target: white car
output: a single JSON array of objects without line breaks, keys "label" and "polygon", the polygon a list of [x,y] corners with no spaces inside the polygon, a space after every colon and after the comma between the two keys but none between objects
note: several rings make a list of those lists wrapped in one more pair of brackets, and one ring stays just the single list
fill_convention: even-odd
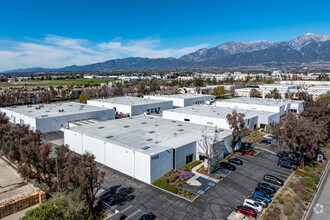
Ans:
[{"label": "white car", "polygon": [[256,202],[250,199],[245,199],[244,202],[243,206],[247,206],[252,208],[259,212],[263,211],[262,210],[262,206],[260,205]]}]

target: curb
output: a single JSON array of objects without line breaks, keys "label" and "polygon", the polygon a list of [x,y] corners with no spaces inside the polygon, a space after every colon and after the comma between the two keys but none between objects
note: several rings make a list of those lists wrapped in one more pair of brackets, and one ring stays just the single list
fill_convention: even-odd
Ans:
[{"label": "curb", "polygon": [[179,198],[183,199],[187,201],[192,202],[199,197],[199,195],[197,196],[192,200],[190,200],[186,198],[180,196],[171,192],[161,188],[152,184],[148,184],[150,185],[165,192],[173,195]]}]

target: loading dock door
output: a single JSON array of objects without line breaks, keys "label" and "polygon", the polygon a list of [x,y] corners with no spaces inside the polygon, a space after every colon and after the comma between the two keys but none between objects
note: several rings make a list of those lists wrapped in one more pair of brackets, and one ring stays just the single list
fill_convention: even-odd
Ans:
[{"label": "loading dock door", "polygon": [[193,161],[193,154],[189,154],[191,155],[186,156],[186,164],[187,164]]}]

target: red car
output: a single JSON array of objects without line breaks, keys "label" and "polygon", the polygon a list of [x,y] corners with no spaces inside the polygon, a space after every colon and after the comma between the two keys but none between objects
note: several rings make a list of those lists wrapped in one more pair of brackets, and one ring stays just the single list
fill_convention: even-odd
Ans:
[{"label": "red car", "polygon": [[251,155],[252,157],[253,153],[251,150],[242,150],[242,155],[246,154],[247,155]]},{"label": "red car", "polygon": [[236,211],[248,216],[256,218],[255,217],[257,216],[257,212],[252,208],[245,206],[237,206]]}]

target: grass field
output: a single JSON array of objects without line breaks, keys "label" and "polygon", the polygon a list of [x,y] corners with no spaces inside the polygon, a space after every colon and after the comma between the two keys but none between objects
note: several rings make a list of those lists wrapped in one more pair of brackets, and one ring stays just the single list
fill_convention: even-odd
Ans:
[{"label": "grass field", "polygon": [[111,79],[63,79],[59,80],[50,80],[30,81],[26,81],[11,83],[0,83],[0,87],[23,86],[50,86],[50,85],[54,86],[58,86],[77,85],[83,85],[91,83],[102,83],[111,81]]}]

